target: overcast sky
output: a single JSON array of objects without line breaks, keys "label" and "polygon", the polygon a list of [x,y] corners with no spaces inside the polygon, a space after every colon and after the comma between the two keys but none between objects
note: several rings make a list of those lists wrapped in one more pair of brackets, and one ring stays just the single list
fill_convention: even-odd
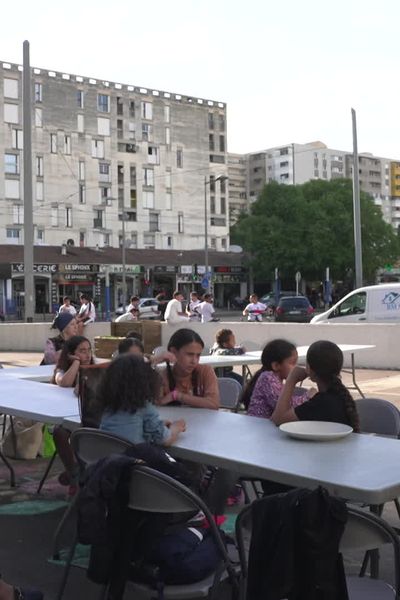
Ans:
[{"label": "overcast sky", "polygon": [[228,150],[232,152],[249,152],[292,142],[303,143],[320,139],[333,149],[351,150],[351,106],[357,110],[359,150],[390,158],[400,158],[400,100],[399,45],[400,0],[337,0],[333,1],[309,0],[134,0],[57,0],[21,0],[3,5],[0,41],[0,61],[22,62],[22,41],[27,38],[31,44],[31,65],[123,83],[153,88],[226,102],[228,106]]}]

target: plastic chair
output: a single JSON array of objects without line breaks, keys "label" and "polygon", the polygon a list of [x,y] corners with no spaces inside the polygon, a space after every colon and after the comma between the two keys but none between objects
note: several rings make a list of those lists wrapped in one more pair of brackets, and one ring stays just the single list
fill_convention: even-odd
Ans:
[{"label": "plastic chair", "polygon": [[[400,541],[395,531],[380,517],[352,506],[348,506],[348,519],[339,549],[341,553],[370,550],[383,547],[384,545],[391,544],[393,551],[393,568],[395,584],[395,588],[382,580],[353,576],[346,576],[349,600],[400,600]],[[241,566],[240,599],[244,600],[247,585],[248,549],[252,526],[251,506],[248,506],[241,511],[236,521],[236,535]]]},{"label": "plastic chair", "polygon": [[[94,463],[103,458],[115,453],[122,453],[134,445],[128,441],[115,435],[91,428],[81,428],[74,431],[71,435],[70,441],[72,449],[76,457],[82,474],[89,465]],[[58,539],[69,516],[75,507],[79,497],[79,490],[66,510],[56,530],[53,540],[53,558],[58,559]]]},{"label": "plastic chair", "polygon": [[360,429],[362,433],[374,433],[380,435],[392,436],[398,438],[400,435],[400,413],[396,406],[385,400],[376,398],[363,398],[356,401],[357,410],[360,422]]},{"label": "plastic chair", "polygon": [[220,377],[222,378],[217,378],[219,390],[220,400],[220,404],[221,408],[225,408],[230,410],[233,412],[238,412],[240,398],[243,390],[239,382],[234,379],[226,377]]}]

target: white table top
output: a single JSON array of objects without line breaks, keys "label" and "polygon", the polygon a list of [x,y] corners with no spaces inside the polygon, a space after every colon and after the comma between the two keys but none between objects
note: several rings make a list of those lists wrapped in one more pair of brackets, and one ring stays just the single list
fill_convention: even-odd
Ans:
[{"label": "white table top", "polygon": [[79,414],[78,400],[72,388],[62,388],[56,385],[23,379],[16,379],[4,376],[0,378],[0,412],[17,417],[43,422],[55,424],[60,424],[66,416]]},{"label": "white table top", "polygon": [[287,436],[269,420],[221,411],[183,407],[162,407],[159,412],[164,419],[186,418],[187,430],[169,450],[174,456],[230,469],[244,475],[270,479],[284,484],[313,488],[319,484],[325,486],[332,494],[356,501],[360,501],[370,504],[380,504],[400,496],[400,441],[383,437],[353,434],[340,440],[327,442],[315,442],[295,440]]}]

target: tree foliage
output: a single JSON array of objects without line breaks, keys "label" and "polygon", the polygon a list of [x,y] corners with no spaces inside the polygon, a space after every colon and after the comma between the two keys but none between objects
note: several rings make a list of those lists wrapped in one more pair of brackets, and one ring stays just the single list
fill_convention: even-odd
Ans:
[{"label": "tree foliage", "polygon": [[[257,200],[251,206],[249,214],[241,216],[231,232],[232,242],[240,244],[249,255],[249,261],[257,279],[270,279],[274,268],[278,267],[282,277],[292,277],[298,269],[305,278],[310,280],[322,278],[326,267],[330,267],[331,277],[336,280],[345,278],[355,268],[352,184],[350,180],[337,179],[329,181],[315,180],[301,185],[291,186],[275,183],[267,184]],[[384,222],[380,208],[376,206],[369,195],[361,192],[361,219],[363,270],[365,280],[373,281],[376,270],[386,264],[395,262],[400,257],[400,241],[390,225]]]}]

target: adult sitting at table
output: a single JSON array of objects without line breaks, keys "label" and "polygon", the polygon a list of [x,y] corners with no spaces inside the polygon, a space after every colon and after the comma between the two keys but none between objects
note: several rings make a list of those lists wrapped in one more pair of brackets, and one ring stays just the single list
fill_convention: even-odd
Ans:
[{"label": "adult sitting at table", "polygon": [[[82,336],[75,336],[66,341],[60,355],[56,365],[52,382],[62,387],[77,387],[78,383],[80,367],[95,363],[92,352],[91,345],[88,339]],[[71,432],[62,426],[56,426],[53,432],[54,442],[58,453],[66,471],[60,475],[59,482],[63,485],[75,485],[78,473],[78,469],[69,442]],[[74,488],[70,490],[73,492]]]},{"label": "adult sitting at table", "polygon": [[167,349],[175,358],[173,365],[168,360],[166,368],[161,371],[162,383],[162,390],[158,403],[162,405],[173,404],[183,404],[194,407],[213,409],[217,410],[220,405],[218,385],[217,378],[211,366],[198,364],[204,347],[204,343],[201,337],[195,331],[185,328],[180,328],[170,338]]},{"label": "adult sitting at table", "polygon": [[59,329],[59,335],[47,339],[43,358],[40,364],[42,365],[55,364],[58,359],[65,342],[78,334],[78,324],[75,317],[71,314],[67,312],[61,312],[63,313],[58,313],[53,322],[51,329]]},{"label": "adult sitting at table", "polygon": [[[340,379],[340,374],[343,364],[343,353],[337,345],[329,341],[316,341],[309,347],[306,358],[306,368],[295,366],[290,372],[271,417],[272,421],[277,425],[288,422],[302,420],[337,422],[351,426],[355,432],[359,432],[359,422],[356,404],[351,395]],[[311,399],[296,407],[291,407],[291,400],[297,383],[303,381],[308,377],[317,384],[318,392]]]}]

